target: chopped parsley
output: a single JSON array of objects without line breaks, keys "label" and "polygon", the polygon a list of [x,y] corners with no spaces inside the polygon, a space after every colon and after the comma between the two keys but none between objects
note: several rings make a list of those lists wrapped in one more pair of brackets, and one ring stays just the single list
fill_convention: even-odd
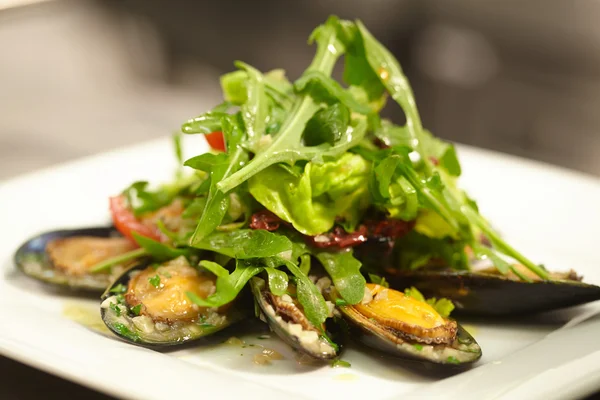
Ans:
[{"label": "chopped parsley", "polygon": [[149,283],[156,288],[158,288],[160,284],[160,278],[158,274],[152,277],[148,278]]},{"label": "chopped parsley", "polygon": [[126,292],[127,288],[127,287],[120,283],[114,287],[109,291],[110,293],[121,294]]},{"label": "chopped parsley", "polygon": [[414,344],[413,347],[418,351],[422,351],[423,347],[423,345],[419,344]]},{"label": "chopped parsley", "polygon": [[142,304],[141,303],[131,308],[131,311],[134,315],[139,316],[141,311]]},{"label": "chopped parsley", "polygon": [[454,364],[460,364],[460,361],[456,358],[453,356],[449,356],[446,361],[447,363]]},{"label": "chopped parsley", "polygon": [[204,315],[202,315],[198,321],[198,325],[203,328],[212,328],[216,326],[212,324],[206,322],[206,316]]},{"label": "chopped parsley", "polygon": [[117,331],[117,333],[123,337],[128,339],[134,342],[138,342],[141,340],[140,339],[139,335],[135,332],[131,331],[128,327],[121,323],[114,323],[112,327]]},{"label": "chopped parsley", "polygon": [[110,309],[115,313],[117,317],[120,317],[121,315],[121,311],[120,307],[118,303],[111,303],[109,306]]}]

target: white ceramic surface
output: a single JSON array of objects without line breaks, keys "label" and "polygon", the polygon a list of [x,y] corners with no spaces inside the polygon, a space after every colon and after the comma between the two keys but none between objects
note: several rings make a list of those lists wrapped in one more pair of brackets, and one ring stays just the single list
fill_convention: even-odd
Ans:
[{"label": "white ceramic surface", "polygon": [[[464,399],[520,398],[561,399],[580,396],[600,388],[600,317],[600,303],[514,321],[462,321],[482,345],[484,356],[475,368],[453,376],[442,375],[429,371],[415,372],[396,362],[350,348],[342,357],[352,363],[352,368],[313,367],[298,364],[290,351],[276,339],[258,340],[256,334],[243,337],[247,342],[278,349],[286,358],[269,366],[253,365],[252,357],[260,348],[228,345],[212,345],[161,353],[129,345],[91,330],[64,315],[65,308],[82,307],[96,311],[96,300],[80,300],[55,293],[19,274],[12,264],[12,254],[19,244],[36,233],[51,229],[108,223],[107,198],[135,180],[163,181],[170,178],[175,165],[169,139],[164,139],[114,151],[27,175],[2,183],[0,187],[0,220],[4,229],[0,234],[0,353],[41,369],[119,397],[153,399],[201,397],[206,398],[319,398],[407,398],[438,397]],[[600,182],[595,179],[548,166],[461,146],[460,155],[464,172],[462,184],[479,203],[480,209],[516,247],[551,269],[576,268],[591,283],[600,284],[600,256],[596,246],[600,233]],[[191,156],[205,150],[201,137],[186,138],[186,154]]]}]

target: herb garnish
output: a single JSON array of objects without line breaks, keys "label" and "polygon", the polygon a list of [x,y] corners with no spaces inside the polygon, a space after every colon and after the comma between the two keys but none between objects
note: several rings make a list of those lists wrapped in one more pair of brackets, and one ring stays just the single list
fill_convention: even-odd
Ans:
[{"label": "herb garnish", "polygon": [[157,273],[156,275],[149,278],[148,279],[149,283],[156,288],[158,288],[160,285],[161,279],[160,281],[160,277]]}]

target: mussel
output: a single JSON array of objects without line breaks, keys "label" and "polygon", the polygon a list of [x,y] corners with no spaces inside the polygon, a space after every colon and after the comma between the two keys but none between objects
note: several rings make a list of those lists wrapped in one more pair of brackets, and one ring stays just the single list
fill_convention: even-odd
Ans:
[{"label": "mussel", "polygon": [[171,346],[186,343],[207,336],[223,329],[243,318],[244,314],[233,302],[218,308],[199,307],[187,297],[188,291],[203,299],[215,292],[215,276],[208,272],[202,272],[191,266],[185,257],[180,257],[158,265],[139,264],[126,272],[102,295],[101,316],[108,328],[121,338],[132,343],[151,346]]},{"label": "mussel", "polygon": [[501,275],[494,267],[475,271],[459,271],[431,268],[412,271],[388,270],[386,277],[392,287],[402,289],[413,286],[428,297],[446,297],[455,304],[457,313],[476,316],[513,316],[530,314],[578,305],[594,301],[600,300],[600,287],[582,282],[580,277],[572,271],[564,273],[551,273],[551,280],[542,280],[530,274],[531,282],[523,281],[513,274]]},{"label": "mussel", "polygon": [[106,227],[76,229],[51,231],[37,236],[24,243],[15,253],[14,260],[17,267],[27,275],[35,279],[61,287],[87,292],[102,293],[115,277],[121,274],[126,266],[122,265],[116,265],[109,271],[92,273],[88,270],[96,264],[107,259],[135,250],[135,245],[127,239],[122,237],[114,228]]},{"label": "mussel", "polygon": [[360,303],[352,305],[340,303],[334,287],[329,288],[326,292],[330,300],[337,301],[339,309],[352,329],[352,338],[369,347],[383,352],[387,355],[430,362],[438,364],[466,365],[476,361],[482,356],[481,348],[472,336],[454,320],[442,317],[432,306],[398,291],[376,284],[370,283],[366,285],[364,298]]},{"label": "mussel", "polygon": [[[294,296],[295,286],[290,282],[288,286],[288,291],[291,295],[286,293],[280,296],[272,294],[265,280],[259,277],[254,277],[250,282],[253,294],[261,312],[261,317],[281,339],[297,351],[318,360],[331,360],[337,357],[339,348],[327,336],[322,334],[325,330],[324,326],[316,327],[306,317],[302,307]],[[331,311],[333,312],[333,304],[329,303]]]}]

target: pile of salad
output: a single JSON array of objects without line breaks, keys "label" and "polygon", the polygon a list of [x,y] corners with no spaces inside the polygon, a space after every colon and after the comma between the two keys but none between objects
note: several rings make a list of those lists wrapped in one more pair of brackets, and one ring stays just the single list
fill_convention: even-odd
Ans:
[{"label": "pile of salad", "polygon": [[[262,72],[245,63],[236,61],[237,70],[220,77],[224,102],[183,124],[182,135],[205,135],[211,151],[182,161],[181,133],[173,138],[181,166],[173,181],[158,187],[137,181],[109,201],[113,222],[121,237],[105,237],[119,245],[86,263],[81,274],[112,276],[101,305],[104,322],[123,339],[148,345],[177,345],[218,331],[252,314],[269,323],[271,329],[295,349],[317,359],[334,359],[339,356],[340,344],[348,338],[389,353],[445,364],[467,364],[478,360],[482,352],[475,340],[449,315],[457,305],[445,297],[449,291],[431,291],[426,275],[416,286],[406,277],[421,271],[449,271],[466,280],[476,260],[486,260],[492,268],[486,276],[524,284],[551,279],[551,274],[506,243],[480,213],[475,201],[456,185],[462,171],[454,145],[439,139],[423,128],[411,87],[397,60],[361,23],[331,17],[311,33],[309,41],[316,49],[312,62],[298,79],[290,82],[282,69]],[[380,117],[384,106],[401,107],[406,122],[399,124]],[[58,259],[69,252],[54,245],[52,261],[64,273],[69,273],[69,261]],[[332,72],[338,62],[343,62],[343,83],[333,79]],[[465,291],[464,282],[443,278],[454,288]]]}]

